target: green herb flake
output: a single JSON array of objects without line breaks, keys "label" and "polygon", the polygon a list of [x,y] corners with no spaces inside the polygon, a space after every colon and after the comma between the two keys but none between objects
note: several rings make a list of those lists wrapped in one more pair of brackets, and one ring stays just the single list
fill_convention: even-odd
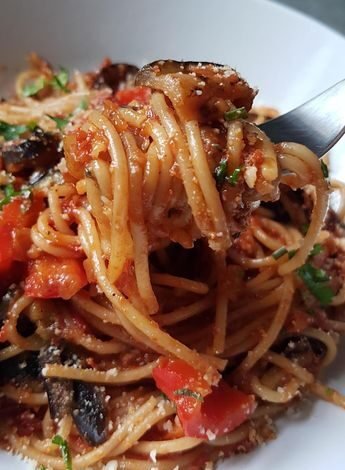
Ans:
[{"label": "green herb flake", "polygon": [[39,77],[38,79],[32,82],[25,84],[22,90],[22,94],[24,97],[28,97],[36,95],[37,93],[43,89],[46,84],[44,77]]},{"label": "green herb flake", "polygon": [[4,195],[4,196],[0,201],[0,211],[6,205],[11,202],[13,198],[18,196],[22,195],[22,192],[20,191],[16,191],[11,183],[3,189]]},{"label": "green herb flake", "polygon": [[39,470],[47,470],[47,466],[46,468],[43,464],[39,466],[38,469]]},{"label": "green herb flake", "polygon": [[296,249],[291,249],[293,250],[289,250],[288,253],[288,258],[291,259],[295,256],[298,250]]},{"label": "green herb flake", "polygon": [[[32,130],[32,127],[33,123],[31,123],[27,125],[14,125],[7,123],[3,121],[0,121],[0,136],[2,136],[5,140],[6,141],[10,141],[18,138],[23,134],[27,132]],[[36,123],[35,126],[36,128]]]},{"label": "green herb flake", "polygon": [[182,388],[174,391],[174,395],[192,397],[199,401],[203,401],[203,398],[201,394],[197,392],[191,390],[187,388]]},{"label": "green herb flake", "polygon": [[219,164],[215,169],[214,174],[216,181],[218,187],[221,187],[224,183],[227,176],[228,169],[227,166],[227,161],[226,159],[222,159]]},{"label": "green herb flake", "polygon": [[59,446],[60,450],[66,469],[67,470],[72,470],[72,460],[69,448],[67,443],[65,439],[64,439],[59,435],[55,435],[52,440],[52,443]]},{"label": "green herb flake", "polygon": [[322,269],[315,269],[314,272],[314,279],[318,282],[327,282],[329,281],[329,277],[326,272]]},{"label": "green herb flake", "polygon": [[69,123],[69,119],[65,118],[57,117],[58,116],[47,115],[48,117],[54,121],[55,121],[57,128],[62,131],[67,124]]},{"label": "green herb flake", "polygon": [[321,168],[324,178],[328,178],[329,176],[329,171],[327,166],[324,161],[321,160]]},{"label": "green herb flake", "polygon": [[227,121],[231,121],[239,119],[244,119],[248,117],[248,114],[244,106],[239,108],[236,108],[228,111],[224,113],[224,119]]},{"label": "green herb flake", "polygon": [[329,388],[331,387],[326,387],[326,390],[325,391],[327,396],[332,396],[334,392],[333,389]]},{"label": "green herb flake", "polygon": [[306,263],[297,270],[298,275],[303,281],[307,288],[320,303],[322,305],[329,305],[334,297],[334,293],[328,284],[329,278],[327,274],[324,270],[313,267],[310,263]]},{"label": "green herb flake", "polygon": [[321,244],[317,243],[318,244],[315,244],[310,252],[309,256],[312,257],[317,255],[323,252],[324,248]]},{"label": "green herb flake", "polygon": [[277,260],[289,252],[288,251],[285,247],[280,247],[280,248],[276,250],[272,253],[272,257],[276,260]]},{"label": "green herb flake", "polygon": [[56,89],[59,89],[67,93],[69,91],[67,87],[67,86],[69,79],[69,75],[68,71],[64,68],[60,66],[60,70],[55,74],[54,75],[51,81],[51,85]]},{"label": "green herb flake", "polygon": [[240,168],[236,168],[231,175],[227,176],[226,179],[231,186],[235,186],[237,184],[239,175],[240,175],[241,170]]},{"label": "green herb flake", "polygon": [[35,121],[32,121],[27,124],[26,123],[27,130],[30,130],[28,131],[32,132],[39,128],[39,127]]}]

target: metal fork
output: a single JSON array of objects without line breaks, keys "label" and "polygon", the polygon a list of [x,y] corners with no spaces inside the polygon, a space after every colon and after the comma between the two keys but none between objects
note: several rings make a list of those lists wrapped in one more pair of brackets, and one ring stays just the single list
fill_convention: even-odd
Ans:
[{"label": "metal fork", "polygon": [[264,123],[259,126],[269,137],[275,143],[286,141],[290,141],[303,144],[311,150],[319,157],[325,155],[338,141],[345,133],[345,80],[342,80],[322,93],[302,105],[283,115]]}]

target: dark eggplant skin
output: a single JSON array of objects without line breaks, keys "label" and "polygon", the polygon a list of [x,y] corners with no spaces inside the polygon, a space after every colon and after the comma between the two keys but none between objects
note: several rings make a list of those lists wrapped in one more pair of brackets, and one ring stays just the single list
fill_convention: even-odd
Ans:
[{"label": "dark eggplant skin", "polygon": [[71,413],[71,408],[73,395],[73,391],[72,382],[69,380],[58,379],[52,378],[44,378],[44,384],[45,388],[48,398],[49,408],[51,417],[58,420]]},{"label": "dark eggplant skin", "polygon": [[93,83],[93,88],[99,89],[105,86],[111,88],[114,92],[118,90],[120,84],[127,81],[128,78],[135,76],[139,69],[134,65],[123,63],[113,63],[102,68],[97,74]]},{"label": "dark eggplant skin", "polygon": [[[162,74],[181,73],[192,73],[194,67],[211,66],[216,67],[221,69],[224,68],[224,65],[218,63],[198,61],[179,61],[168,59],[163,59],[154,61],[144,66],[140,71],[141,72],[151,71],[155,70]],[[140,82],[140,75],[139,80]]]},{"label": "dark eggplant skin", "polygon": [[[62,418],[66,415],[70,415],[72,411],[73,395],[73,382],[69,380],[54,378],[43,378],[44,386],[47,394],[50,413],[52,419],[58,420]],[[59,347],[52,345],[48,346],[48,347],[41,349],[39,357],[40,366],[43,370],[46,364],[61,364],[61,357],[62,351]]]},{"label": "dark eggplant skin", "polygon": [[[52,420],[59,420],[68,415],[72,415],[73,419],[80,434],[88,443],[95,446],[103,443],[107,438],[105,393],[103,388],[93,384],[70,380],[44,377],[42,371],[47,364],[62,364],[66,362],[81,366],[84,361],[70,351],[63,345],[50,345],[43,348],[38,352],[26,351],[16,356],[0,362],[0,386],[12,381],[17,384],[25,383],[32,380],[42,384],[47,394],[50,413]],[[0,324],[5,321],[10,304],[13,299],[13,293],[9,291],[2,299],[0,303]],[[26,331],[27,326],[23,322],[21,335]]]},{"label": "dark eggplant skin", "polygon": [[280,354],[284,355],[290,359],[297,359],[301,355],[307,356],[308,354],[312,354],[314,360],[321,360],[325,356],[326,352],[326,346],[320,341],[318,339],[306,336],[302,334],[298,335],[288,335],[277,344],[273,348],[274,351]]},{"label": "dark eggplant skin", "polygon": [[[71,415],[80,434],[86,441],[92,445],[98,445],[104,442],[106,438],[106,413],[104,392],[103,389],[93,384],[70,380],[54,378],[43,378],[44,386],[47,393],[50,413],[53,420],[58,420],[67,415]],[[62,364],[66,361],[76,365],[79,361],[74,354],[63,346],[57,346],[51,345],[41,350],[39,357],[40,365],[42,369],[48,364]]]},{"label": "dark eggplant skin", "polygon": [[101,387],[92,384],[79,381],[74,382],[74,399],[75,407],[72,414],[74,422],[78,430],[88,443],[95,446],[102,444],[106,439],[107,435],[106,430],[106,419],[105,398],[105,394]]},{"label": "dark eggplant skin", "polygon": [[[4,384],[10,381],[13,381],[18,384],[27,379],[38,379],[40,371],[38,360],[38,352],[26,351],[15,356],[0,362],[0,384]],[[18,291],[14,288],[10,288],[2,297],[0,303],[0,328],[3,326],[7,318],[8,312],[12,304],[18,296]],[[17,329],[19,334],[24,337],[30,336],[35,330],[35,326],[26,315],[22,315],[18,318],[17,325]],[[9,344],[7,343],[0,344],[0,349]]]},{"label": "dark eggplant skin", "polygon": [[214,63],[166,60],[158,60],[142,67],[135,76],[135,85],[148,87],[152,89],[162,91],[170,100],[175,108],[184,115],[187,120],[195,119],[204,124],[211,125],[224,121],[224,110],[217,105],[219,99],[238,108],[243,106],[249,112],[256,93],[240,75],[231,67]]},{"label": "dark eggplant skin", "polygon": [[36,128],[33,132],[31,136],[27,139],[18,143],[14,142],[3,146],[1,153],[6,171],[16,173],[24,171],[44,170],[47,171],[59,162],[63,155],[60,138],[55,134],[44,132],[41,128]]},{"label": "dark eggplant skin", "polygon": [[2,385],[8,383],[9,381],[13,381],[18,384],[25,381],[29,378],[30,379],[38,379],[39,377],[40,369],[38,359],[38,354],[35,352],[27,351],[6,360],[0,362],[0,384]]}]

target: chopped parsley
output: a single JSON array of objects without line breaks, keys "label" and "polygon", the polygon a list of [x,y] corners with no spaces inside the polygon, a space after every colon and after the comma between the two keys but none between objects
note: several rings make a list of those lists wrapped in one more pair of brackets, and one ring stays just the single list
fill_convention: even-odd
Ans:
[{"label": "chopped parsley", "polygon": [[276,250],[272,253],[272,257],[276,260],[277,260],[289,252],[288,251],[284,246]]},{"label": "chopped parsley", "polygon": [[47,470],[47,469],[43,464],[39,466],[38,470]]},{"label": "chopped parsley", "polygon": [[17,125],[10,124],[3,121],[0,121],[0,136],[1,136],[7,141],[13,140],[18,138],[23,134],[30,131],[31,132],[37,127],[37,123],[33,122],[27,124]]},{"label": "chopped parsley", "polygon": [[69,80],[69,75],[68,71],[64,68],[60,66],[60,70],[55,74],[54,75],[51,81],[51,84],[55,89],[59,89],[67,93],[68,91],[67,85]]},{"label": "chopped parsley", "polygon": [[66,469],[67,470],[72,470],[72,460],[69,448],[67,443],[65,439],[64,439],[59,435],[55,435],[52,440],[52,443],[59,446],[60,450]]},{"label": "chopped parsley", "polygon": [[321,160],[321,168],[324,178],[328,178],[329,176],[329,171],[327,166],[324,161]]},{"label": "chopped parsley", "polygon": [[26,83],[22,90],[22,95],[26,97],[33,96],[43,89],[47,85],[52,86],[54,89],[61,90],[67,93],[69,91],[67,87],[69,79],[69,75],[68,71],[64,68],[60,67],[59,71],[53,75],[52,79],[48,80],[43,76],[41,76],[34,81]]},{"label": "chopped parsley", "polygon": [[236,108],[228,111],[224,113],[224,119],[227,121],[231,121],[239,119],[243,119],[247,118],[248,114],[244,106],[239,108]]},{"label": "chopped parsley", "polygon": [[38,79],[32,82],[25,84],[22,90],[22,92],[23,96],[28,97],[36,95],[36,94],[44,88],[46,84],[46,79],[45,81],[44,77],[39,77]]},{"label": "chopped parsley", "polygon": [[334,297],[334,294],[328,283],[330,279],[326,272],[322,269],[316,268],[309,263],[306,263],[298,269],[297,273],[313,296],[319,301],[321,305],[329,305]]},{"label": "chopped parsley", "polygon": [[331,396],[332,396],[334,392],[333,389],[329,388],[331,387],[326,387],[326,391],[325,389],[326,395]]},{"label": "chopped parsley", "polygon": [[288,254],[288,258],[290,259],[294,257],[297,251],[296,249],[291,250],[287,250],[288,249],[283,246],[276,250],[272,253],[272,257],[276,260],[277,260],[286,254]]},{"label": "chopped parsley", "polygon": [[239,175],[241,171],[241,169],[240,168],[236,168],[231,175],[227,176],[226,179],[229,183],[231,186],[235,186],[237,184]]},{"label": "chopped parsley", "polygon": [[321,253],[324,249],[324,248],[320,243],[316,243],[318,244],[315,244],[310,252],[309,257],[312,257],[317,255]]},{"label": "chopped parsley", "polygon": [[59,130],[63,130],[65,126],[69,123],[69,119],[65,118],[58,117],[50,115],[47,115],[48,117],[54,121],[55,121],[56,125]]},{"label": "chopped parsley", "polygon": [[191,390],[187,388],[182,388],[174,391],[174,395],[192,397],[199,401],[203,401],[203,398],[201,394],[197,392]]},{"label": "chopped parsley", "polygon": [[22,195],[22,191],[16,191],[11,183],[3,189],[4,193],[4,197],[0,200],[0,210],[6,205],[11,202],[14,197]]},{"label": "chopped parsley", "polygon": [[327,282],[329,281],[329,277],[325,270],[319,268],[314,270],[314,277],[315,281],[320,282]]},{"label": "chopped parsley", "polygon": [[228,172],[227,161],[226,159],[222,159],[219,164],[215,169],[214,175],[216,180],[217,186],[219,189],[223,185],[226,180],[231,186],[235,186],[237,184],[239,175],[240,175],[241,169],[242,168],[236,168],[233,172],[233,173],[229,175]]}]

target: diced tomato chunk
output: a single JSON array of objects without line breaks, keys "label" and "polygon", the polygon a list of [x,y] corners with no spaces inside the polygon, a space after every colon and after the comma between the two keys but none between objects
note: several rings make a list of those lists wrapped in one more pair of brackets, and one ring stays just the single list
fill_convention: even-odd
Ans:
[{"label": "diced tomato chunk", "polygon": [[136,101],[142,104],[148,104],[150,99],[151,93],[151,89],[147,87],[138,86],[131,88],[117,91],[115,95],[115,99],[117,103],[121,106],[125,106],[132,102],[132,101]]},{"label": "diced tomato chunk", "polygon": [[10,268],[13,260],[13,248],[11,230],[9,227],[0,225],[0,273],[2,273]]},{"label": "diced tomato chunk", "polygon": [[0,297],[2,297],[7,291],[11,284],[17,284],[22,281],[26,274],[27,270],[27,264],[19,262],[13,261],[10,267],[7,271],[1,272],[0,270]]},{"label": "diced tomato chunk", "polygon": [[92,150],[92,141],[94,137],[94,133],[90,130],[87,132],[81,129],[77,129],[75,133],[76,151],[76,157],[77,161],[83,164],[87,163],[90,159],[90,155]]},{"label": "diced tomato chunk", "polygon": [[12,232],[13,255],[13,259],[16,261],[27,262],[29,258],[28,257],[28,251],[32,244],[31,236],[31,232],[30,228],[23,227],[23,228],[14,229]]},{"label": "diced tomato chunk", "polygon": [[191,366],[182,360],[161,358],[153,371],[153,377],[159,389],[175,402],[178,415],[186,436],[210,439],[230,432],[244,422],[253,412],[256,406],[255,398],[229,386],[225,381],[221,380],[218,385],[211,388],[199,372]]},{"label": "diced tomato chunk", "polygon": [[198,393],[203,397],[210,393],[211,389],[207,381],[203,378],[202,373],[191,366],[185,361],[178,359],[169,359],[165,357],[161,357],[158,362],[158,364],[153,371],[153,376],[157,386],[162,392],[166,394],[169,399],[176,400],[177,396],[175,395],[176,390],[184,389],[188,389]]},{"label": "diced tomato chunk", "polygon": [[80,179],[84,176],[85,167],[87,163],[91,162],[92,141],[94,137],[94,132],[90,131],[86,132],[80,128],[75,131],[65,136],[64,141],[64,145],[66,164],[69,173],[75,177],[75,178]]},{"label": "diced tomato chunk", "polygon": [[84,177],[85,169],[88,163],[95,157],[96,153],[100,159],[103,151],[107,149],[107,144],[104,136],[101,130],[90,130],[85,131],[79,128],[76,130],[66,135],[64,139],[64,150],[68,172],[64,174],[68,177],[68,173],[75,178],[80,179]]},{"label": "diced tomato chunk", "polygon": [[25,199],[21,197],[17,197],[8,204],[4,206],[0,214],[0,223],[14,228],[31,227],[36,221],[39,214],[44,208],[44,203],[42,198],[38,195],[31,200]]},{"label": "diced tomato chunk", "polygon": [[44,203],[41,195],[37,195],[31,200],[25,199],[21,197],[17,197],[3,207],[0,213],[0,273],[3,273],[11,268],[13,261],[27,261],[26,253],[31,245],[31,238],[29,229],[36,221],[40,211],[44,210]]},{"label": "diced tomato chunk", "polygon": [[212,388],[212,392],[205,397],[197,413],[192,413],[188,415],[185,412],[182,419],[183,430],[187,436],[210,439],[230,432],[242,424],[252,414],[256,407],[255,399],[253,395],[248,395],[236,389],[230,387],[223,379],[217,386]]},{"label": "diced tomato chunk", "polygon": [[58,258],[50,255],[46,255],[29,263],[29,272],[25,282],[25,295],[32,297],[45,298],[58,298],[69,299],[79,291],[83,287],[87,284],[87,280],[85,272],[83,268],[81,260],[73,259]]}]

